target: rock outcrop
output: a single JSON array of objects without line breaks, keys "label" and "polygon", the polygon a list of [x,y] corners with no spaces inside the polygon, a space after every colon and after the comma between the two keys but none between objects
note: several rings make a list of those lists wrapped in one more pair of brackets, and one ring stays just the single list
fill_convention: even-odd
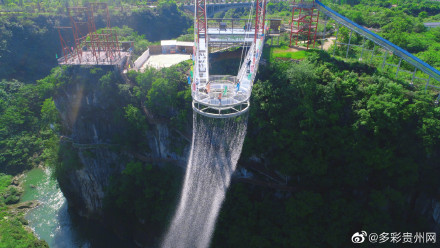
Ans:
[{"label": "rock outcrop", "polygon": [[[62,169],[57,172],[58,181],[63,192],[68,201],[70,207],[74,208],[81,216],[99,219],[102,214],[103,201],[106,187],[109,183],[112,176],[118,176],[122,171],[127,163],[134,159],[156,162],[167,161],[173,161],[184,165],[189,151],[189,143],[182,135],[170,129],[166,123],[150,124],[149,130],[145,135],[147,147],[146,151],[130,151],[119,141],[118,136],[124,130],[130,128],[119,112],[127,103],[118,93],[116,84],[111,90],[108,86],[103,88],[99,78],[113,69],[108,67],[102,67],[99,73],[91,75],[88,68],[69,68],[66,72],[72,80],[59,88],[54,99],[56,106],[60,113],[64,129],[61,141],[64,148]],[[184,149],[175,149],[176,144]],[[118,76],[118,72],[114,70],[113,75]],[[122,78],[119,83],[123,83]]]}]

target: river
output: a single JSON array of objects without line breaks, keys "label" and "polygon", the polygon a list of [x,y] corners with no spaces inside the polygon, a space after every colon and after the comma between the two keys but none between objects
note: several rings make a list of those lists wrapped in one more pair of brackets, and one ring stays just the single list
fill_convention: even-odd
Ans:
[{"label": "river", "polygon": [[29,226],[33,229],[36,235],[47,242],[51,248],[70,248],[121,247],[127,247],[127,243],[115,238],[115,235],[107,231],[101,226],[85,221],[68,210],[68,204],[55,179],[51,175],[51,171],[48,169],[35,168],[27,172],[23,180],[24,192],[20,201],[39,200],[41,205],[29,211],[25,217],[29,222]]}]

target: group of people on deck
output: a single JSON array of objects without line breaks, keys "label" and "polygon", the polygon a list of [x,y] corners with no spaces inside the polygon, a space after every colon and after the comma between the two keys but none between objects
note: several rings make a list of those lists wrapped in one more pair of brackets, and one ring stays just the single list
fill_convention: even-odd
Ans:
[{"label": "group of people on deck", "polygon": [[[219,102],[221,106],[221,101],[223,96],[227,93],[227,86],[225,86],[224,94],[223,92],[219,92],[217,96],[217,98],[219,101]],[[211,82],[208,82],[206,85],[205,89],[204,90],[203,89],[204,93],[209,94],[211,90],[210,88],[211,86]],[[246,62],[247,73],[250,73],[251,61],[251,59],[247,59],[249,60]],[[236,92],[239,92],[240,88],[240,83],[241,82],[237,81],[235,83],[236,88]],[[190,83],[190,78],[188,80]]]},{"label": "group of people on deck", "polygon": [[[218,93],[217,98],[219,101],[219,102],[221,106],[221,101],[223,96],[226,95],[227,91],[227,86],[225,86],[224,92],[222,92]],[[204,90],[204,91],[206,94],[210,93],[211,89],[210,88],[210,83],[211,85],[210,81],[206,86]],[[236,81],[238,82],[235,82],[236,90],[236,92],[238,92],[240,88],[240,82]]]}]

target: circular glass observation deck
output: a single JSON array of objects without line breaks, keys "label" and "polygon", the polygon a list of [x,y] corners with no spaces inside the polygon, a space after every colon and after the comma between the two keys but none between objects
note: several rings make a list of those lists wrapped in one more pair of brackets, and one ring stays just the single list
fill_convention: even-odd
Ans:
[{"label": "circular glass observation deck", "polygon": [[227,118],[240,115],[248,111],[249,107],[249,101],[251,90],[249,82],[251,80],[238,80],[236,76],[214,76],[209,76],[209,82],[205,84],[199,84],[196,91],[193,91],[193,102],[192,104],[193,110],[202,115],[214,118]]}]

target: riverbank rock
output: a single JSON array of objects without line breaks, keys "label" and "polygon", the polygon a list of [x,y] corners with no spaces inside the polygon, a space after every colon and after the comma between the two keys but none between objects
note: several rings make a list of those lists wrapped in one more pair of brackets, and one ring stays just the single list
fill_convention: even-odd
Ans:
[{"label": "riverbank rock", "polygon": [[24,176],[25,178],[25,173],[27,172],[22,172],[22,173],[13,177],[11,181],[11,185],[12,185],[16,186],[21,187]]},{"label": "riverbank rock", "polygon": [[11,214],[16,215],[23,213],[25,213],[31,209],[32,209],[40,205],[42,203],[37,200],[31,200],[33,201],[28,201],[10,205],[8,205],[8,208]]}]

